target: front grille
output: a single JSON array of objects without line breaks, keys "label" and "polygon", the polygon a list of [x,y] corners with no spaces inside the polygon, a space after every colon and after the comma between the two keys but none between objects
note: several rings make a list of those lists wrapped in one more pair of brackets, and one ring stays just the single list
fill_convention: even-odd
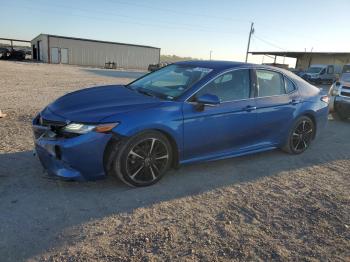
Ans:
[{"label": "front grille", "polygon": [[37,116],[33,121],[34,126],[33,127],[34,135],[36,139],[45,134],[55,133],[54,137],[57,138],[73,138],[79,136],[80,136],[80,134],[70,133],[64,132],[63,129],[67,124],[66,122],[61,121],[57,121],[45,119],[40,116]]},{"label": "front grille", "polygon": [[33,134],[35,139],[37,139],[43,135],[46,131],[45,129],[37,128],[35,125],[33,128]]},{"label": "front grille", "polygon": [[66,123],[65,122],[49,120],[45,119],[41,117],[39,120],[39,124],[43,125],[44,126],[59,128],[64,127],[62,126],[66,126]]},{"label": "front grille", "polygon": [[342,86],[342,89],[350,90],[350,87],[348,86]]},{"label": "front grille", "polygon": [[61,130],[65,125],[66,127],[66,123],[61,121],[57,121],[45,119],[41,117],[40,117],[39,121],[39,125],[46,127],[50,128],[49,129],[57,134],[59,134]]},{"label": "front grille", "polygon": [[34,129],[34,134],[35,138],[37,138],[43,135],[47,135],[51,134],[50,137],[51,137],[53,131],[54,138],[55,137],[73,137],[69,134],[66,134],[62,131],[63,127],[67,125],[67,123],[60,121],[49,120],[44,118],[40,116],[38,116],[34,121],[34,125],[36,125],[32,128]]}]

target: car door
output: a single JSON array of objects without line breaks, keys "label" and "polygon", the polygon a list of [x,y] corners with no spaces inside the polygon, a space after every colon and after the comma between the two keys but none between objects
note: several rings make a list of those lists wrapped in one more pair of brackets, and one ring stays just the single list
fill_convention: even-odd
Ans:
[{"label": "car door", "polygon": [[257,69],[256,71],[257,93],[256,103],[257,111],[256,109],[257,117],[257,138],[259,139],[259,143],[263,146],[275,146],[283,142],[289,131],[295,119],[297,110],[301,103],[298,91],[294,83],[287,77],[276,71],[261,69]]},{"label": "car door", "polygon": [[[256,118],[254,97],[251,82],[251,71],[248,69],[231,70],[223,74],[208,83],[189,99],[189,102],[185,102],[183,106],[184,124],[184,160],[197,159],[209,159],[212,157],[219,157],[234,151],[243,151],[254,143]],[[220,104],[213,106],[206,105],[200,108],[196,102],[196,98],[207,94],[216,95],[220,100]]]}]

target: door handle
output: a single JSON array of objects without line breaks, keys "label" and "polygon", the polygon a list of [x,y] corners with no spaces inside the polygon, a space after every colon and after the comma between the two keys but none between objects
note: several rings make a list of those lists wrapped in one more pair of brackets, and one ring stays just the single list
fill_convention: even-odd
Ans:
[{"label": "door handle", "polygon": [[299,104],[301,101],[299,100],[294,99],[290,101],[290,104],[295,105]]},{"label": "door handle", "polygon": [[255,110],[258,108],[255,106],[251,106],[249,105],[245,107],[244,110],[248,112],[250,112]]}]

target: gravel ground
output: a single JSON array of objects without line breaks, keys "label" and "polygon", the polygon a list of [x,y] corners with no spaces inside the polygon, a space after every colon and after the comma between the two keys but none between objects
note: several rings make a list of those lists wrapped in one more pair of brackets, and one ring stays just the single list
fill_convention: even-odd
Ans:
[{"label": "gravel ground", "polygon": [[277,150],[249,156],[183,167],[179,170],[170,172],[162,181],[152,187],[135,189],[126,187],[116,179],[112,178],[94,182],[66,182],[48,178],[31,152],[33,146],[30,123],[32,117],[49,102],[65,93],[88,86],[128,82],[133,75],[129,73],[67,66],[0,61],[0,109],[9,116],[0,120],[0,261],[173,261],[200,261],[265,260],[350,261],[350,122],[338,122],[330,119],[327,129],[305,154],[297,156],[290,156]]}]

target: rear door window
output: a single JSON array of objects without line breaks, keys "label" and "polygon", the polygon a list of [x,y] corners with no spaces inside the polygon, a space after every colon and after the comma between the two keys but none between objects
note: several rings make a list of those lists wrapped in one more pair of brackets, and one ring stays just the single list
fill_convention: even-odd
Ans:
[{"label": "rear door window", "polygon": [[286,94],[286,91],[284,81],[282,74],[281,74],[277,72],[266,70],[262,70],[258,69],[260,70],[256,70],[257,81],[258,87],[258,96],[260,97],[264,97],[280,95]]}]

